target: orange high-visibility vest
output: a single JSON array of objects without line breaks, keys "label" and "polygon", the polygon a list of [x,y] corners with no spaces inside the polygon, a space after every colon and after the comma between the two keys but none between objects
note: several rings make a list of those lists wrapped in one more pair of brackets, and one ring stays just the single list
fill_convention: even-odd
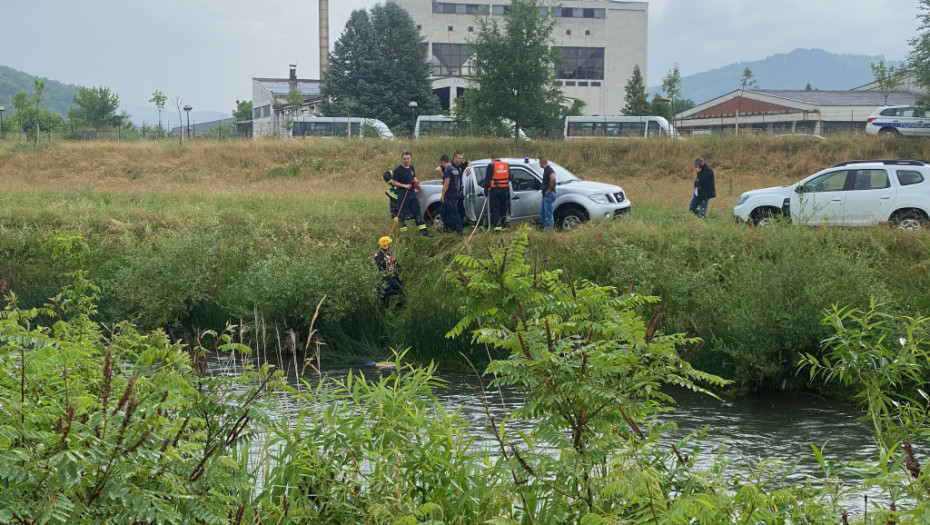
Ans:
[{"label": "orange high-visibility vest", "polygon": [[492,188],[507,188],[509,185],[509,167],[507,163],[500,161],[496,161],[494,164],[494,171],[490,186]]}]

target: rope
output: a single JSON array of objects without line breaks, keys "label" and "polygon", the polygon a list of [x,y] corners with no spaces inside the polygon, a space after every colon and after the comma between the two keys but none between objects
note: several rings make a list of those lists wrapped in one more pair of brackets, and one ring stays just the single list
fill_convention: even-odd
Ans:
[{"label": "rope", "polygon": [[404,204],[408,194],[414,188],[408,188],[405,192],[404,198],[403,198],[401,203],[398,208],[398,212],[392,221],[392,225],[386,237],[390,237],[394,229],[397,225],[399,221],[399,217],[404,211]]}]

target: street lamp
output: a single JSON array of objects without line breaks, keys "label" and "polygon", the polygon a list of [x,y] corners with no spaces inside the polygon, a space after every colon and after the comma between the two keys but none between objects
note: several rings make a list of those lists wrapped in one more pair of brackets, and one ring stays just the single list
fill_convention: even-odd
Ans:
[{"label": "street lamp", "polygon": [[0,139],[4,139],[5,141],[5,131],[3,127],[3,119],[2,117],[5,110],[4,106],[0,106]]},{"label": "street lamp", "polygon": [[416,101],[411,101],[407,104],[411,112],[411,123],[412,121],[411,130],[411,138],[415,138],[415,114],[418,104]]},{"label": "street lamp", "polygon": [[188,139],[192,138],[192,134],[190,126],[190,111],[193,109],[191,105],[187,105],[183,106],[182,110],[183,109],[186,113],[187,117],[187,123]]}]

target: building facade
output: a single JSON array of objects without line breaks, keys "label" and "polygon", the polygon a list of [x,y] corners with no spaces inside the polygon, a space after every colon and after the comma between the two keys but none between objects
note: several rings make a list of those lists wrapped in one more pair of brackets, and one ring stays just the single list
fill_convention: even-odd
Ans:
[{"label": "building facade", "polygon": [[[296,116],[310,116],[316,114],[317,107],[321,100],[320,90],[322,81],[314,79],[297,79],[296,66],[291,64],[289,78],[252,78],[253,125],[252,132],[254,138],[269,137],[287,137],[291,133],[287,126]],[[286,99],[289,93],[295,89],[299,90],[303,100],[299,107],[286,103]]]},{"label": "building facade", "polygon": [[[584,100],[586,115],[619,114],[624,104],[625,88],[635,65],[646,75],[648,3],[644,2],[629,2],[610,0],[564,0],[558,7],[546,8],[549,15],[558,18],[558,24],[553,34],[553,44],[560,50],[562,59],[556,66],[555,79],[567,98]],[[470,86],[469,43],[478,29],[477,18],[483,16],[501,17],[507,10],[508,0],[467,0],[463,2],[427,0],[393,0],[409,12],[428,44],[434,91],[439,95],[444,110],[454,112],[454,100]]]},{"label": "building facade", "polygon": [[864,132],[867,118],[878,108],[884,105],[909,105],[915,102],[917,94],[908,92],[892,92],[887,98],[880,92],[862,90],[840,91],[757,90],[736,90],[701,104],[676,115],[674,124],[680,132],[698,134],[721,132],[780,134],[808,134],[821,136],[830,134]]}]

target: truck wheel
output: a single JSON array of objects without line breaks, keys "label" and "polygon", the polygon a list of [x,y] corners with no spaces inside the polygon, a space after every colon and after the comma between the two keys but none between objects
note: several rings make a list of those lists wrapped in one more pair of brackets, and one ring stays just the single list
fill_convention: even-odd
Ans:
[{"label": "truck wheel", "polygon": [[434,226],[442,231],[444,229],[444,225],[441,214],[442,204],[438,202],[434,203],[427,208],[427,219],[431,219]]},{"label": "truck wheel", "polygon": [[770,208],[758,208],[752,212],[751,217],[752,222],[755,226],[764,227],[770,227],[775,225],[777,216],[776,211]]},{"label": "truck wheel", "polygon": [[914,210],[907,210],[896,213],[892,220],[892,224],[901,230],[910,231],[915,231],[923,229],[927,222],[927,218],[919,212]]},{"label": "truck wheel", "polygon": [[584,211],[576,207],[567,207],[557,211],[555,215],[555,221],[557,226],[564,230],[570,230],[578,227],[588,220],[587,215]]}]

